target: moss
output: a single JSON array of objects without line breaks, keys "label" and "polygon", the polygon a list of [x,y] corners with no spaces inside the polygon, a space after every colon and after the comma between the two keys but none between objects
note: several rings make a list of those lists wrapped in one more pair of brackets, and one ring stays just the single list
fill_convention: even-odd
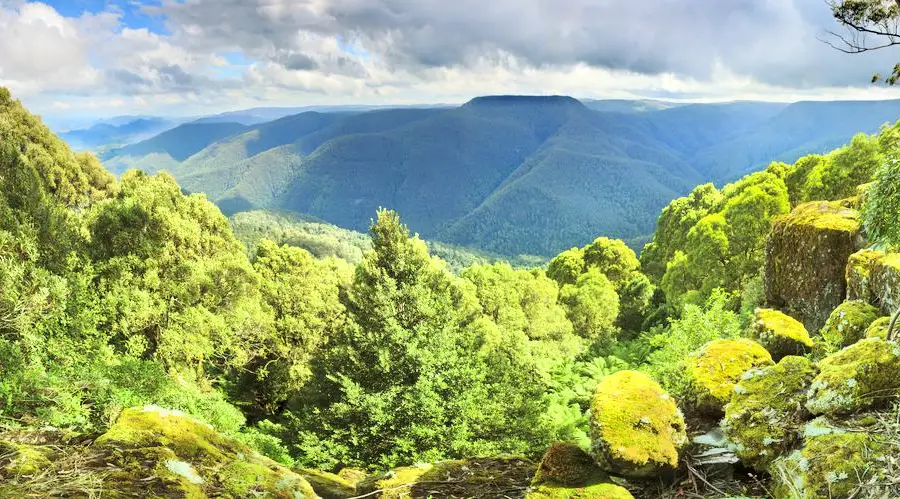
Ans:
[{"label": "moss", "polygon": [[820,372],[813,381],[807,397],[806,407],[812,414],[847,414],[862,409],[880,406],[896,397],[900,386],[900,379],[897,375],[900,370],[900,347],[894,342],[890,342],[876,338],[867,338],[824,359],[819,364]]},{"label": "moss", "polygon": [[801,321],[809,332],[820,329],[833,309],[843,302],[846,296],[846,268],[849,257],[859,249],[864,241],[861,235],[859,213],[842,202],[814,202],[798,206],[789,214],[775,220],[766,248],[765,284],[767,302]]},{"label": "moss", "polygon": [[355,487],[357,484],[368,476],[367,472],[363,470],[354,468],[344,468],[339,471],[337,475],[342,479],[346,481],[349,485]]},{"label": "moss", "polygon": [[554,443],[545,453],[531,484],[537,485],[550,482],[567,487],[579,487],[607,481],[608,477],[597,465],[594,459],[577,445],[565,443]]},{"label": "moss", "polygon": [[709,343],[687,358],[688,375],[697,408],[702,410],[719,412],[730,399],[735,385],[744,373],[750,369],[774,364],[771,355],[761,345],[751,340],[742,338],[734,340],[716,340]]},{"label": "moss", "polygon": [[853,344],[865,337],[866,328],[882,315],[879,309],[861,300],[846,301],[836,308],[829,317],[826,323],[819,333],[826,351],[833,351]]},{"label": "moss", "polygon": [[807,437],[801,450],[796,451],[774,463],[771,471],[775,484],[774,497],[794,497],[804,499],[824,497],[845,498],[854,496],[862,482],[880,478],[880,463],[883,458],[884,445],[871,434],[855,432],[829,431],[825,428],[816,428],[816,436]]},{"label": "moss", "polygon": [[340,476],[322,471],[316,470],[304,469],[297,472],[307,480],[318,495],[324,499],[343,499],[355,496],[355,484],[349,482]]},{"label": "moss", "polygon": [[878,338],[886,340],[891,319],[890,317],[881,317],[872,322],[866,330],[865,335],[866,338]]},{"label": "moss", "polygon": [[760,308],[755,310],[755,318],[749,329],[749,336],[761,344],[771,355],[776,362],[787,355],[803,355],[810,352],[814,345],[806,328],[797,320],[777,310]]},{"label": "moss", "polygon": [[684,418],[671,397],[655,382],[646,375],[635,371],[620,371],[602,379],[592,398],[590,408],[592,451],[595,458],[604,469],[630,476],[649,476],[662,469],[675,468],[678,462],[678,451],[687,441]]},{"label": "moss", "polygon": [[810,361],[802,357],[789,356],[782,359],[777,365],[751,370],[745,373],[741,380],[735,387],[731,401],[725,408],[725,416],[721,425],[734,452],[744,463],[763,472],[775,458],[794,447],[800,437],[800,429],[807,415],[803,405],[808,388],[817,372]]},{"label": "moss", "polygon": [[110,473],[108,488],[115,491],[130,490],[137,484],[142,484],[144,494],[151,497],[206,497],[211,494],[229,497],[245,497],[250,496],[279,498],[316,497],[314,490],[304,478],[271,460],[261,456],[239,442],[217,433],[208,426],[176,411],[170,411],[153,406],[125,409],[111,428],[94,442],[94,447],[105,453],[105,460],[116,467],[117,471]]},{"label": "moss", "polygon": [[541,486],[525,495],[526,499],[634,499],[632,494],[626,489],[620,486],[609,483],[603,483],[586,487],[576,488],[557,486],[550,484]]},{"label": "moss", "polygon": [[900,305],[900,253],[889,253],[879,260],[872,270],[870,288],[875,300],[874,304],[878,305],[884,315],[891,315]]},{"label": "moss", "polygon": [[411,497],[411,488],[422,475],[432,468],[431,464],[418,466],[397,468],[383,475],[379,476],[368,477],[357,484],[357,493],[360,495],[370,494],[377,491],[382,491],[381,493],[372,496],[383,499],[394,499],[407,498]]},{"label": "moss", "polygon": [[26,444],[7,441],[0,441],[0,476],[19,477],[38,474],[47,468],[51,466],[51,450],[40,446]]}]

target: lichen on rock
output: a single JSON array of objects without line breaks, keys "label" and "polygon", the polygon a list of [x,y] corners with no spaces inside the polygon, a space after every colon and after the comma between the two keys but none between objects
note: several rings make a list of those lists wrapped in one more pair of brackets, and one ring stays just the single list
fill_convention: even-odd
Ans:
[{"label": "lichen on rock", "polygon": [[554,443],[546,451],[539,465],[531,484],[537,485],[549,483],[564,487],[581,487],[592,484],[608,481],[608,475],[599,468],[594,458],[576,445],[568,443]]},{"label": "lichen on rock", "polygon": [[774,496],[810,499],[823,497],[836,498],[847,498],[855,495],[860,488],[861,483],[882,479],[882,463],[886,448],[876,435],[864,432],[850,432],[837,428],[832,428],[827,422],[814,421],[814,428],[809,431],[802,448],[775,461],[770,470],[774,483]]},{"label": "lichen on rock", "polygon": [[754,320],[749,327],[748,335],[766,349],[771,355],[773,360],[777,361],[789,355],[804,355],[812,350],[814,343],[804,325],[788,315],[773,309],[758,308],[755,312]]},{"label": "lichen on rock", "polygon": [[863,409],[881,406],[896,398],[900,389],[900,347],[897,343],[876,338],[867,338],[825,358],[819,364],[820,371],[813,381],[807,396],[806,408],[813,414],[847,414]]},{"label": "lichen on rock", "polygon": [[773,361],[770,353],[759,344],[749,339],[741,338],[733,340],[715,340],[705,345],[698,351],[690,355],[687,360],[687,372],[696,407],[702,411],[719,412],[730,401],[734,387],[745,372],[753,368],[772,365]]},{"label": "lichen on rock", "polygon": [[766,299],[769,303],[801,321],[810,332],[820,329],[833,309],[843,302],[846,296],[846,268],[849,257],[864,245],[859,214],[846,200],[831,202],[822,201],[799,205],[791,213],[776,220],[767,242],[765,276]]},{"label": "lichen on rock", "polygon": [[746,464],[762,471],[777,457],[792,448],[800,440],[800,431],[808,413],[803,405],[807,391],[816,373],[815,368],[809,360],[796,356],[784,357],[777,365],[748,370],[736,386],[730,402],[725,407],[725,416],[721,424],[733,452]]},{"label": "lichen on rock", "polygon": [[881,316],[880,309],[860,300],[845,301],[834,310],[819,333],[822,345],[826,351],[832,351],[849,346],[864,338],[868,327]]},{"label": "lichen on rock", "polygon": [[645,374],[635,371],[621,371],[602,378],[593,396],[590,405],[590,433],[592,441],[592,454],[603,469],[627,476],[642,477],[676,467],[678,463],[678,450],[687,443],[684,419],[674,400],[654,381]]}]

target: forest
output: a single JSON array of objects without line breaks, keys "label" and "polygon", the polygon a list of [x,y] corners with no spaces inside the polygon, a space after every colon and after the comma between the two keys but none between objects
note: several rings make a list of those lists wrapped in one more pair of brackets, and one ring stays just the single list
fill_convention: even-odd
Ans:
[{"label": "forest", "polygon": [[900,489],[900,349],[890,316],[900,303],[900,125],[886,126],[827,154],[806,156],[791,164],[776,162],[723,187],[704,184],[661,210],[653,238],[639,254],[619,240],[601,237],[542,262],[512,261],[422,241],[389,206],[373,213],[367,239],[320,224],[256,212],[229,220],[205,195],[184,193],[171,175],[130,170],[116,180],[91,153],[74,153],[4,89],[0,89],[0,497],[471,497],[588,498],[669,497],[895,497]]}]

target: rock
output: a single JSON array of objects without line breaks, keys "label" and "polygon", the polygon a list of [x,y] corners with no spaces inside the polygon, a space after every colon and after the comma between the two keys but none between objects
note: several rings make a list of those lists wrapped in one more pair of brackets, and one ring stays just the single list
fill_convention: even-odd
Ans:
[{"label": "rock", "polygon": [[809,332],[820,329],[834,309],[845,300],[847,287],[845,279],[846,268],[849,257],[863,245],[859,212],[848,207],[848,202],[831,202],[815,202],[799,205],[789,214],[776,219],[767,242],[765,276],[766,299],[772,305],[801,321]]},{"label": "rock", "polygon": [[819,364],[820,372],[814,379],[807,396],[806,408],[813,414],[847,414],[863,409],[882,406],[895,398],[900,390],[900,347],[895,343],[876,338],[869,338],[860,341],[822,360]]},{"label": "rock", "polygon": [[825,350],[834,351],[851,345],[864,338],[867,328],[877,319],[881,316],[879,309],[861,300],[855,300],[842,303],[832,313],[819,333]]},{"label": "rock", "polygon": [[593,395],[590,406],[590,433],[592,440],[592,453],[602,469],[627,476],[644,477],[678,466],[678,450],[687,443],[684,418],[674,401],[657,383],[644,374],[636,371],[620,371],[602,379]]},{"label": "rock", "polygon": [[692,392],[696,398],[695,403],[697,408],[703,411],[718,412],[730,401],[734,386],[745,372],[752,368],[765,366],[774,364],[771,355],[761,345],[751,340],[743,338],[732,340],[714,340],[686,358],[687,370]]},{"label": "rock", "polygon": [[527,493],[526,499],[634,499],[632,494],[626,489],[620,486],[609,483],[603,483],[586,487],[576,488],[547,485],[543,485],[534,490]]},{"label": "rock", "polygon": [[510,490],[521,490],[534,476],[536,467],[533,462],[518,458],[475,458],[463,460],[447,461],[423,466],[400,468],[379,477],[368,477],[357,485],[357,493],[361,495],[372,494],[366,497],[381,498],[493,497],[502,497]]},{"label": "rock", "polygon": [[317,497],[311,486],[304,478],[269,459],[261,456],[242,444],[216,432],[212,428],[177,411],[171,411],[154,406],[124,410],[109,430],[95,441],[94,447],[106,453],[105,459],[112,467],[105,487],[114,490],[127,490],[138,485],[142,493],[151,496],[178,497],[204,497],[208,495],[223,495],[229,497],[265,496],[278,498]]},{"label": "rock", "polygon": [[[381,476],[370,476],[358,483],[356,488],[359,495],[374,494],[370,497],[385,499],[395,499],[410,497],[410,491],[412,487],[426,472],[430,470],[433,466],[428,464],[417,466],[396,468]],[[377,491],[383,491],[379,493],[374,493]]]},{"label": "rock", "polygon": [[882,251],[866,249],[856,253],[849,258],[846,274],[848,290],[848,299],[854,300],[858,299],[880,308],[882,315],[892,315],[900,305],[900,254],[895,253],[887,254]]},{"label": "rock", "polygon": [[554,443],[546,451],[539,465],[532,484],[539,485],[546,483],[564,487],[579,487],[608,481],[608,475],[599,468],[593,457],[576,445],[567,443]]},{"label": "rock", "polygon": [[886,447],[875,434],[863,432],[850,432],[831,427],[829,423],[818,420],[808,424],[802,448],[774,462],[770,471],[774,481],[774,496],[806,499],[821,498],[877,497],[870,495],[859,495],[861,483],[881,481],[885,478],[883,460]]},{"label": "rock", "polygon": [[758,308],[755,312],[755,319],[749,328],[748,335],[755,340],[767,350],[776,362],[786,356],[793,355],[804,355],[812,350],[814,344],[808,332],[802,323],[779,311],[771,309]]},{"label": "rock", "polygon": [[891,319],[891,317],[881,317],[870,324],[866,330],[865,337],[868,338],[878,338],[886,340]]},{"label": "rock", "polygon": [[323,499],[345,499],[356,496],[356,490],[354,485],[338,475],[322,471],[309,469],[302,469],[297,471],[301,476],[309,482],[315,492]]},{"label": "rock", "polygon": [[736,386],[731,400],[725,407],[725,416],[721,424],[730,446],[743,463],[763,472],[775,458],[794,447],[800,437],[800,430],[808,414],[804,406],[807,391],[816,373],[815,369],[810,361],[802,357],[789,356],[784,358],[776,365],[747,371]]},{"label": "rock", "polygon": [[352,486],[355,487],[357,484],[368,476],[367,472],[364,470],[353,468],[344,468],[339,471],[337,475],[348,483]]}]

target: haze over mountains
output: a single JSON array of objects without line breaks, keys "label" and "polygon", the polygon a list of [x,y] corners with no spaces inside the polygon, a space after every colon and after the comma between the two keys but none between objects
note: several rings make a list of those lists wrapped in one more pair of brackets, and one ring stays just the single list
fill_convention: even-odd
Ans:
[{"label": "haze over mountains", "polygon": [[205,193],[228,214],[260,208],[295,211],[350,229],[365,230],[374,211],[381,206],[398,210],[410,227],[426,238],[508,254],[551,255],[601,235],[634,240],[652,232],[660,208],[702,182],[729,182],[774,160],[792,161],[805,154],[825,152],[848,142],[855,132],[872,132],[900,117],[900,101],[801,102],[793,104],[746,102],[683,105],[654,101],[581,101],[568,97],[479,97],[459,107],[360,110],[351,108],[301,112],[260,123],[243,123],[226,115],[186,123],[144,141],[108,151],[101,156],[107,168],[117,173],[135,167],[148,171],[169,170],[186,190]]}]

